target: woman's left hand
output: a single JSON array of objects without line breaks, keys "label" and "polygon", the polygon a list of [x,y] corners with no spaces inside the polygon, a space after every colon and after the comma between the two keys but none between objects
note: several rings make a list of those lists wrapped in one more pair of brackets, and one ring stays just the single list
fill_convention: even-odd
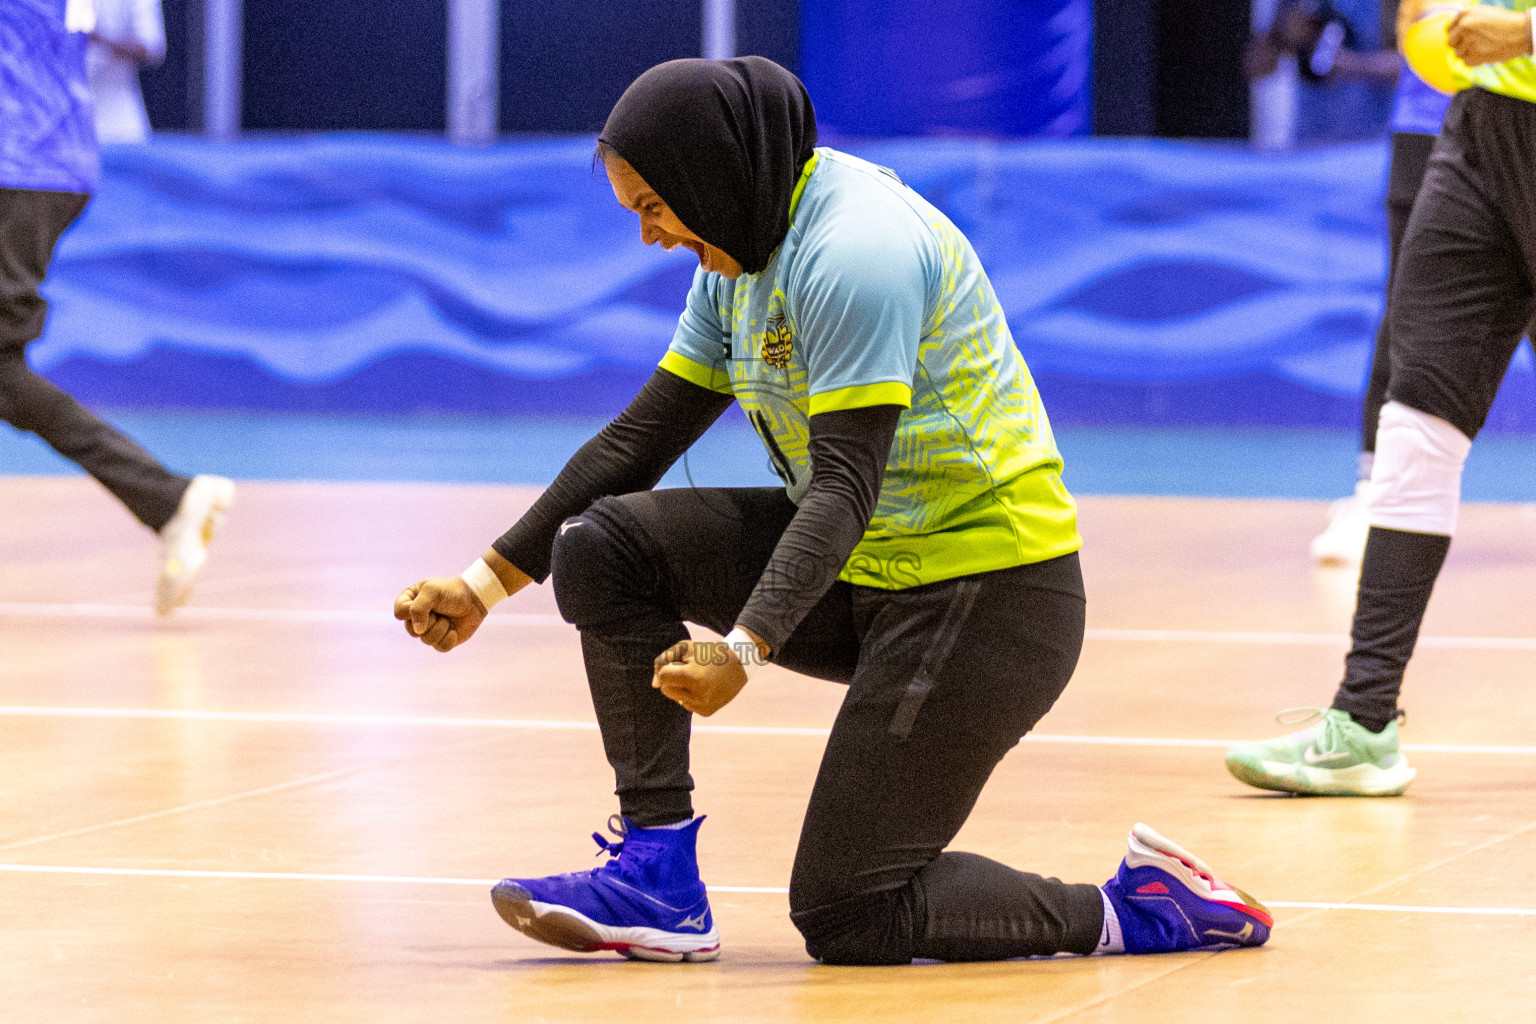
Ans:
[{"label": "woman's left hand", "polygon": [[746,673],[735,653],[723,641],[702,641],[684,640],[665,651],[655,661],[654,687],[689,711],[704,716],[712,715],[731,701],[747,683]]}]

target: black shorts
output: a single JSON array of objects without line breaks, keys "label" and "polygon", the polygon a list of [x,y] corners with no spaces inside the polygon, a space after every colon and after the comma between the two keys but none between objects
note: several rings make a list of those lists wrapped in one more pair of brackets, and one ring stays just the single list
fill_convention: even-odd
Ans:
[{"label": "black shorts", "polygon": [[39,292],[59,238],[84,209],[89,199],[87,194],[29,189],[0,188],[0,350],[23,348],[42,334],[48,305]]},{"label": "black shorts", "polygon": [[1413,209],[1394,276],[1389,307],[1391,368],[1388,398],[1448,421],[1471,438],[1482,428],[1511,358],[1532,317],[1536,293],[1536,104],[1473,88],[1456,96],[1451,105]]}]

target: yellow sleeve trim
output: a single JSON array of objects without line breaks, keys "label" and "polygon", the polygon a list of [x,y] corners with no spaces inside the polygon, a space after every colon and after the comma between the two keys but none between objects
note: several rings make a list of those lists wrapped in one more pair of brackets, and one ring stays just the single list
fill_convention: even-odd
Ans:
[{"label": "yellow sleeve trim", "polygon": [[728,374],[722,369],[713,368],[694,361],[674,351],[668,350],[658,366],[689,382],[713,391],[728,395],[734,394]]},{"label": "yellow sleeve trim", "polygon": [[897,382],[884,382],[868,385],[859,385],[811,395],[809,412],[812,417],[821,413],[885,405],[894,405],[910,409],[912,389],[908,384]]}]

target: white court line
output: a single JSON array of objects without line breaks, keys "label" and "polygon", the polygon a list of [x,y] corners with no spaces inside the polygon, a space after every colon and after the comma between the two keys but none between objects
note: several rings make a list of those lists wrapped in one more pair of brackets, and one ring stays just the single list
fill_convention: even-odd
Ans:
[{"label": "white court line", "polygon": [[[382,727],[427,727],[517,729],[552,731],[597,731],[597,723],[592,721],[547,720],[389,715],[337,714],[290,712],[245,712],[184,709],[85,708],[67,707],[0,706],[0,717],[48,717],[312,724],[318,725]],[[830,729],[819,727],[790,727],[695,725],[691,731],[722,734],[827,737]]]},{"label": "white court line", "polygon": [[[1250,645],[1309,646],[1347,646],[1350,638],[1345,634],[1247,631],[1169,630],[1090,628],[1084,632],[1087,640],[1142,642],[1184,642]],[[291,624],[345,624],[399,627],[389,611],[362,609],[308,609],[205,607],[181,607],[169,620],[269,622]],[[158,618],[147,605],[0,602],[0,616],[103,618],[154,620]],[[1536,638],[1494,637],[1421,636],[1417,641],[1418,647],[1454,649],[1536,650]],[[488,618],[485,625],[567,626],[563,619],[553,614],[502,612]]]},{"label": "white court line", "polygon": [[[536,720],[485,718],[283,712],[254,712],[183,709],[88,708],[77,707],[0,706],[0,717],[48,717],[276,723],[384,727],[414,727],[418,726],[491,728],[566,731],[597,731],[597,723],[587,721]],[[828,735],[824,729],[817,734]]]},{"label": "white court line", "polygon": [[[287,712],[253,712],[186,709],[149,709],[29,706],[0,706],[0,717],[78,718],[304,724],[327,726],[472,728],[548,731],[597,731],[597,723],[590,721]],[[1182,748],[1224,748],[1237,741],[1229,739],[1101,736],[1054,734],[1028,734],[1023,741],[1050,744]],[[824,727],[734,726],[695,723],[692,732],[722,735],[828,737],[830,730]],[[1425,753],[1536,755],[1536,746],[1444,744],[1402,744],[1404,751]]]},{"label": "white court line", "polygon": [[1439,907],[1378,904],[1262,900],[1267,907],[1334,910],[1464,915],[1501,916],[1536,916],[1536,909],[1529,908],[1471,907]]},{"label": "white court line", "polygon": [[[304,609],[213,607],[180,607],[169,617],[161,618],[147,605],[58,603],[0,603],[0,616],[25,616],[49,618],[102,618],[174,622],[178,620],[370,625],[400,627],[400,623],[388,610],[352,609]],[[506,612],[488,619],[487,624],[570,627],[559,615]]]},{"label": "white court line", "polygon": [[[319,873],[258,872],[173,869],[125,868],[15,864],[0,864],[0,872],[125,877],[174,878],[224,880],[305,881],[394,884],[485,886],[494,886],[500,879]],[[1402,905],[1265,900],[1266,906],[1282,908],[1489,916],[1536,916],[1536,908],[1472,907],[1435,907]],[[787,895],[789,890],[783,887],[743,886],[707,886],[710,893]]]},{"label": "white court line", "polygon": [[[1348,646],[1351,637],[1345,634],[1237,631],[1110,629],[1090,629],[1085,630],[1085,639],[1098,640],[1144,642],[1187,642],[1254,645]],[[1536,650],[1536,638],[1501,637],[1421,636],[1416,645],[1422,648],[1513,650]]]},{"label": "white court line", "polygon": [[0,852],[91,833],[111,828],[153,820],[194,810],[209,808],[252,797],[272,794],[336,779],[372,769],[388,762],[373,761],[290,780],[254,789],[124,818],[0,845]]},{"label": "white court line", "polygon": [[[500,879],[489,879],[419,876],[367,875],[324,873],[220,871],[214,870],[125,868],[15,864],[0,864],[0,872],[36,874],[54,874],[122,877],[179,878],[225,880],[320,881],[364,883],[439,885],[494,886]],[[789,894],[786,887],[708,886],[708,892],[744,894]]]}]

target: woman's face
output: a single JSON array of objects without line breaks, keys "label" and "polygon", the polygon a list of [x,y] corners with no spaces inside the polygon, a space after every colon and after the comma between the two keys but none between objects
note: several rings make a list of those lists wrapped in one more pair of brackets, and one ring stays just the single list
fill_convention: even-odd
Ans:
[{"label": "woman's face", "polygon": [[688,229],[631,165],[616,154],[609,152],[603,164],[618,202],[640,216],[642,241],[646,244],[660,243],[665,250],[670,250],[680,245],[696,253],[704,271],[718,273],[727,278],[738,278],[743,272],[741,265],[722,250],[704,241]]}]

